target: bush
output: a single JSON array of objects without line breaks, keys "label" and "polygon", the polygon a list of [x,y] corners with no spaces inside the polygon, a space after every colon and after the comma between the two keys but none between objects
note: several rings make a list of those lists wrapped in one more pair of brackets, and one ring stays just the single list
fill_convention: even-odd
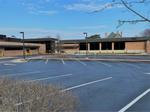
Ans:
[{"label": "bush", "polygon": [[76,105],[76,99],[71,93],[67,92],[60,92],[60,88],[50,85],[46,85],[39,83],[24,83],[22,82],[9,79],[0,79],[0,112],[50,112],[67,111],[72,112],[70,111],[75,111]]}]

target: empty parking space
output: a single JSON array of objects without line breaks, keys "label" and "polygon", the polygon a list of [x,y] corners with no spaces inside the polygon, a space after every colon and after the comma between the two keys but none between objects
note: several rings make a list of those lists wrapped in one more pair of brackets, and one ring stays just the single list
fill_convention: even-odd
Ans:
[{"label": "empty parking space", "polygon": [[[5,76],[18,80],[22,80],[26,83],[35,82],[40,82],[44,83],[53,84],[63,87],[63,91],[71,91],[79,98],[80,104],[77,110],[80,111],[118,111],[126,107],[129,103],[146,90],[150,88],[150,63],[142,63],[120,62],[115,62],[93,61],[82,61],[78,59],[71,61],[67,61],[63,59],[55,60],[46,59],[40,60],[31,60],[25,63],[15,63],[15,66],[4,65],[3,63],[0,63],[0,77]],[[149,98],[149,94],[144,96],[133,105],[125,110],[137,111],[140,107],[141,111],[149,110],[147,103]],[[13,62],[6,62],[10,64]]]}]

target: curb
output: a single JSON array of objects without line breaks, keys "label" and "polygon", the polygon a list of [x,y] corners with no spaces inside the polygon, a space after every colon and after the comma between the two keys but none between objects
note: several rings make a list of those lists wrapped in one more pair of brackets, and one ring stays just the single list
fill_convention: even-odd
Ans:
[{"label": "curb", "polygon": [[[81,61],[102,61],[115,62],[145,62],[150,63],[150,60],[144,60],[130,59],[96,59],[92,58],[94,59],[88,58],[42,58],[42,59],[46,60],[47,59],[54,60],[58,60],[62,59],[68,61],[80,60]],[[37,59],[29,59],[32,60],[41,60],[41,58],[35,58]]]}]

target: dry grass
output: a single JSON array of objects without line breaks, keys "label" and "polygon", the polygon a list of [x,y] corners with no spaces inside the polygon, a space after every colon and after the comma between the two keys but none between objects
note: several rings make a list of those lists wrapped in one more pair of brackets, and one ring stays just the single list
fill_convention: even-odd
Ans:
[{"label": "dry grass", "polygon": [[[0,79],[0,112],[58,112],[63,111],[68,112],[75,111],[76,105],[77,104],[76,99],[71,93],[67,92],[60,92],[60,88],[50,85],[46,85],[39,83],[22,83],[14,80],[8,79],[2,78],[4,79]],[[20,104],[22,105],[16,105],[17,103],[21,103],[19,102],[24,102]]]}]

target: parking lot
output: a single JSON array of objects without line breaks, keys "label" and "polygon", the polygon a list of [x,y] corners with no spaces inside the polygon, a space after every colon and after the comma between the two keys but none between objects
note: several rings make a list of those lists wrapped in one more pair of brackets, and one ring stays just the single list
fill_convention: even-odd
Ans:
[{"label": "parking lot", "polygon": [[79,100],[79,105],[76,111],[121,111],[119,112],[128,111],[150,111],[150,63],[145,63],[139,62],[141,63],[122,62],[88,61],[82,61],[78,60],[72,61],[66,61],[62,59],[58,60],[50,60],[31,60],[25,63],[12,63],[11,60],[0,60],[0,77],[6,76],[14,79],[23,80],[27,83],[39,81],[39,82],[46,83],[54,84],[60,86],[64,88],[64,89],[60,91],[69,91],[73,92],[73,94],[77,96]]}]

